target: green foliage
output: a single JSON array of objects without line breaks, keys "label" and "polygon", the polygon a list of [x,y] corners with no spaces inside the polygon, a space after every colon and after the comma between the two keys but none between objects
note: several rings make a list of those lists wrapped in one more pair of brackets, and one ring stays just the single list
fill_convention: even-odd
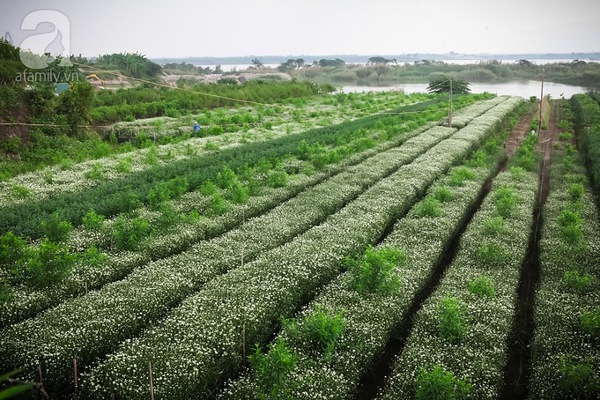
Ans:
[{"label": "green foliage", "polygon": [[121,158],[118,162],[115,168],[117,172],[123,173],[127,173],[131,172],[132,168],[132,158],[133,157],[129,156],[127,157]]},{"label": "green foliage", "polygon": [[577,201],[581,200],[585,192],[585,190],[583,184],[579,183],[574,183],[569,186],[568,191],[569,196],[571,200],[576,202]]},{"label": "green foliage", "polygon": [[210,212],[210,214],[216,216],[224,214],[227,211],[228,207],[227,201],[219,194],[218,193],[214,193],[211,197]]},{"label": "green foliage", "polygon": [[417,205],[415,208],[415,212],[417,216],[422,217],[428,217],[432,218],[442,216],[442,209],[439,201],[436,197],[429,195],[419,203]]},{"label": "green foliage", "polygon": [[222,169],[217,175],[216,181],[218,186],[223,189],[231,189],[238,180],[238,179],[235,173],[232,169],[225,165]]},{"label": "green foliage", "polygon": [[454,196],[452,192],[448,187],[444,186],[435,190],[434,194],[434,198],[440,202],[444,203],[447,202],[451,202],[454,198]]},{"label": "green foliage", "polygon": [[504,225],[504,221],[502,217],[498,216],[499,217],[490,217],[486,219],[483,223],[483,232],[485,235],[493,237],[502,235],[508,230]]},{"label": "green foliage", "polygon": [[69,238],[72,231],[72,225],[67,221],[62,220],[58,214],[59,213],[53,213],[48,219],[41,222],[40,227],[44,236],[52,243],[62,243],[67,242]]},{"label": "green foliage", "polygon": [[579,213],[579,212],[568,210],[563,210],[558,220],[559,225],[561,230],[561,235],[566,242],[573,246],[577,246],[582,244],[583,238],[583,231],[582,227],[583,221]]},{"label": "green foliage", "polygon": [[504,218],[509,218],[518,204],[519,199],[514,188],[509,186],[497,188],[494,198],[495,205],[499,215]]},{"label": "green foliage", "polygon": [[[5,382],[9,380],[12,377],[19,373],[19,370],[15,370],[0,376],[0,385],[4,388],[0,390],[0,400],[12,398],[31,389],[35,385],[32,383],[27,383],[15,384],[9,387],[5,388]],[[0,47],[4,41],[1,40],[0,39]]]},{"label": "green foliage", "polygon": [[285,187],[288,183],[288,174],[282,169],[278,168],[270,172],[268,178],[268,185],[273,188]]},{"label": "green foliage", "polygon": [[70,253],[67,247],[61,244],[44,239],[37,248],[31,248],[28,257],[26,269],[23,273],[22,281],[26,282],[27,284],[37,288],[47,288],[60,282],[71,270],[76,260],[76,255]]},{"label": "green foliage", "polygon": [[105,262],[107,258],[106,254],[102,252],[95,246],[91,246],[83,253],[78,257],[79,262],[85,265],[93,268],[97,268]]},{"label": "green foliage", "polygon": [[560,387],[564,394],[570,398],[583,399],[592,399],[600,390],[600,379],[597,372],[594,371],[593,361],[589,359],[579,362],[571,355],[567,355],[562,359],[560,367],[561,380],[560,381]]},{"label": "green foliage", "polygon": [[488,164],[489,160],[489,156],[483,150],[479,149],[479,150],[475,151],[467,162],[466,165],[473,168],[479,168],[484,167]]},{"label": "green foliage", "polygon": [[439,308],[439,312],[438,335],[452,343],[460,343],[466,335],[468,330],[468,321],[466,315],[465,306],[459,299],[451,297],[445,297],[441,302]]},{"label": "green foliage", "polygon": [[581,316],[580,321],[583,330],[594,338],[600,336],[600,307],[598,307],[592,311],[584,311]]},{"label": "green foliage", "polygon": [[528,171],[536,171],[537,169],[539,157],[535,149],[539,139],[538,135],[527,135],[519,147],[516,151],[511,163],[514,166],[520,167]]},{"label": "green foliage", "polygon": [[31,196],[31,191],[25,187],[19,185],[15,185],[10,188],[12,196],[16,198],[17,199],[23,199],[27,198]]},{"label": "green foliage", "polygon": [[465,94],[470,93],[469,83],[463,80],[449,77],[445,75],[440,76],[440,77],[430,81],[428,86],[426,90],[430,93],[450,93],[451,90],[453,94]]},{"label": "green foliage", "polygon": [[482,275],[470,282],[468,287],[470,292],[480,297],[495,297],[495,286],[492,280],[488,276]]},{"label": "green foliage", "polygon": [[92,231],[102,231],[104,228],[104,216],[98,214],[92,209],[83,217],[82,222],[85,228]]},{"label": "green foliage", "polygon": [[335,350],[336,343],[343,333],[346,325],[345,321],[342,314],[338,312],[333,312],[319,308],[307,316],[302,322],[298,323],[294,321],[284,321],[287,330],[294,341],[300,343],[313,358],[317,359],[322,358],[329,359]]},{"label": "green foliage", "polygon": [[207,180],[201,185],[200,190],[200,192],[205,196],[211,196],[217,193],[218,192],[218,188],[211,180]]},{"label": "green foliage", "polygon": [[562,141],[570,141],[572,140],[574,136],[573,133],[569,132],[563,132],[559,134],[559,140]]},{"label": "green foliage", "polygon": [[248,202],[250,194],[249,192],[249,188],[236,180],[236,181],[233,185],[229,190],[229,194],[232,202],[236,204],[245,204]]},{"label": "green foliage", "polygon": [[141,241],[152,233],[152,230],[149,223],[146,219],[140,217],[131,219],[121,216],[119,216],[113,225],[111,235],[114,244],[118,250],[136,250]]},{"label": "green foliage", "polygon": [[94,163],[89,171],[84,172],[84,176],[86,179],[95,180],[99,181],[104,179],[105,177],[105,172],[103,167],[101,163]]},{"label": "green foliage", "polygon": [[491,266],[499,265],[505,257],[505,248],[501,245],[494,243],[485,243],[478,249],[477,254],[478,258],[486,265]]},{"label": "green foliage", "polygon": [[474,180],[476,177],[475,173],[468,168],[463,166],[463,167],[455,168],[450,177],[449,185],[454,186],[462,186],[465,180]]},{"label": "green foliage", "polygon": [[76,134],[81,131],[81,125],[87,125],[91,120],[91,111],[94,98],[94,87],[87,82],[75,81],[70,83],[69,89],[59,96],[60,110],[64,114],[71,129],[71,134]]},{"label": "green foliage", "polygon": [[472,388],[466,379],[458,379],[451,371],[446,371],[443,367],[436,365],[433,369],[429,370],[421,369],[418,374],[415,381],[416,387],[415,399],[420,400],[460,400],[469,398]]},{"label": "green foliage", "polygon": [[406,255],[402,250],[388,248],[376,249],[369,247],[361,258],[357,260],[347,260],[346,264],[349,268],[351,272],[350,283],[350,287],[362,294],[375,293],[390,293],[398,287],[399,283],[398,278],[393,275],[393,270],[396,266],[406,262]]},{"label": "green foliage", "polygon": [[595,277],[586,273],[582,274],[576,270],[571,270],[564,273],[563,280],[568,287],[573,290],[577,292],[582,293],[589,291],[594,285],[596,281]]},{"label": "green foliage", "polygon": [[9,270],[15,268],[20,261],[25,257],[27,249],[27,244],[24,238],[16,235],[10,231],[0,237],[0,266]]},{"label": "green foliage", "polygon": [[296,356],[289,349],[286,342],[283,338],[279,337],[274,343],[269,344],[267,353],[263,355],[260,346],[256,345],[254,353],[248,356],[248,360],[256,372],[260,392],[258,398],[264,399],[287,398],[285,397],[278,397],[284,395],[282,387],[286,386],[289,375],[296,367],[298,361]]}]

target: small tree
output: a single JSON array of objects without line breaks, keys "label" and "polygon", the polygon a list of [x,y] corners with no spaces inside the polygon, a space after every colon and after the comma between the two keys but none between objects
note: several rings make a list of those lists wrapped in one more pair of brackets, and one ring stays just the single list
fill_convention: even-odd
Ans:
[{"label": "small tree", "polygon": [[265,65],[257,58],[255,58],[251,61],[254,68],[259,69],[263,67]]},{"label": "small tree", "polygon": [[60,97],[60,109],[66,116],[69,125],[70,125],[72,134],[76,134],[79,130],[80,125],[84,125],[90,122],[91,119],[90,114],[94,98],[94,87],[87,82],[72,82],[68,91],[64,92]]},{"label": "small tree", "polygon": [[428,88],[427,86],[427,91],[431,93],[449,93],[452,86],[452,94],[465,94],[470,93],[470,90],[468,82],[458,79],[451,78],[444,75],[430,82]]}]

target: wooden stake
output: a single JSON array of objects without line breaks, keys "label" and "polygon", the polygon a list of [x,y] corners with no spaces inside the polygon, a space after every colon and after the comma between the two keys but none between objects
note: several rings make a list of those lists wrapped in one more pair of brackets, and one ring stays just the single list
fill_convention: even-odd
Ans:
[{"label": "wooden stake", "polygon": [[243,338],[243,361],[245,365],[246,360],[246,332],[245,321],[243,324],[243,332],[242,330]]},{"label": "wooden stake", "polygon": [[77,364],[77,360],[75,356],[73,359],[73,372],[74,386],[74,390],[75,394],[77,394],[78,388],[78,381]]},{"label": "wooden stake", "polygon": [[39,381],[41,387],[42,385],[43,387],[43,378],[42,371],[41,362],[38,362]]},{"label": "wooden stake", "polygon": [[153,386],[152,369],[152,364],[150,360],[148,364],[149,372],[149,382],[150,396],[150,400],[154,400],[154,390]]}]

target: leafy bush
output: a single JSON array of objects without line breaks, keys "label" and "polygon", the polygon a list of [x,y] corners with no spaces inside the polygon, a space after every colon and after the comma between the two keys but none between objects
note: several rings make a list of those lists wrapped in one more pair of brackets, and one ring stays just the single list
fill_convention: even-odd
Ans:
[{"label": "leafy bush", "polygon": [[117,249],[122,250],[135,250],[143,239],[151,234],[152,230],[149,223],[146,219],[139,217],[131,220],[125,217],[120,216],[113,225],[112,230],[112,239]]},{"label": "leafy bush", "polygon": [[488,276],[482,275],[475,279],[469,283],[469,291],[474,294],[481,297],[495,297],[495,286],[493,282]]},{"label": "leafy bush", "polygon": [[568,210],[563,210],[558,220],[559,226],[560,224],[561,234],[564,240],[572,246],[576,246],[581,244],[583,240],[583,234],[582,225],[583,221],[579,213],[579,212]]},{"label": "leafy bush", "polygon": [[237,180],[229,190],[229,194],[232,202],[236,204],[245,204],[248,202],[250,194],[249,192],[249,188],[238,181]]},{"label": "leafy bush", "polygon": [[218,186],[223,189],[231,189],[238,180],[238,179],[234,171],[225,165],[222,169],[217,175],[216,181]]},{"label": "leafy bush", "polygon": [[492,236],[492,237],[501,235],[507,231],[507,229],[504,225],[504,221],[502,217],[498,216],[499,217],[490,217],[486,219],[483,223],[483,233],[488,236]]},{"label": "leafy bush", "polygon": [[582,399],[592,399],[600,390],[600,379],[595,371],[591,360],[585,360],[579,363],[572,355],[568,355],[561,360],[560,371],[561,376],[560,387],[564,394],[571,398]]},{"label": "leafy bush", "polygon": [[205,196],[211,196],[217,193],[218,192],[218,188],[211,180],[207,180],[201,185],[200,190],[200,192]]},{"label": "leafy bush", "polygon": [[449,202],[453,200],[454,196],[450,189],[445,186],[438,188],[434,193],[434,198],[440,202]]},{"label": "leafy bush", "polygon": [[473,168],[484,167],[486,166],[489,161],[489,157],[483,150],[479,149],[480,150],[475,151],[467,162],[466,165]]},{"label": "leafy bush", "polygon": [[268,185],[273,188],[285,187],[288,183],[288,174],[282,169],[276,169],[269,174],[268,179]]},{"label": "leafy bush", "polygon": [[85,228],[92,231],[99,231],[103,230],[104,226],[104,216],[98,214],[92,209],[83,217],[82,221]]},{"label": "leafy bush", "polygon": [[563,280],[568,287],[577,292],[585,292],[592,288],[596,281],[595,277],[586,273],[584,274],[579,273],[577,270],[573,270],[564,272]]},{"label": "leafy bush", "polygon": [[298,342],[313,358],[317,359],[321,357],[329,359],[334,352],[337,341],[344,331],[346,323],[341,313],[337,313],[319,308],[310,314],[300,323],[288,321],[283,321],[286,328],[294,342]]},{"label": "leafy bush", "polygon": [[263,354],[259,345],[256,345],[254,352],[248,358],[250,363],[256,372],[260,392],[258,398],[279,398],[285,394],[281,392],[281,387],[288,387],[291,385],[286,385],[289,375],[296,367],[298,361],[296,356],[289,350],[286,341],[280,337],[273,343],[269,344],[267,353]]},{"label": "leafy bush", "polygon": [[420,400],[456,400],[467,399],[473,387],[466,380],[455,377],[453,373],[445,370],[442,366],[436,365],[433,369],[429,370],[421,369],[416,378],[416,388],[415,399]]},{"label": "leafy bush", "polygon": [[559,140],[562,141],[569,141],[573,139],[574,135],[570,132],[563,132],[559,134]]},{"label": "leafy bush", "polygon": [[510,217],[512,213],[517,205],[518,201],[518,197],[513,187],[501,187],[496,190],[496,193],[494,199],[495,203],[498,213],[501,217],[506,218]]},{"label": "leafy bush", "polygon": [[452,186],[462,186],[465,180],[474,180],[476,177],[475,173],[466,167],[460,167],[455,169],[451,175],[449,184]]},{"label": "leafy bush", "polygon": [[465,305],[459,300],[452,297],[446,297],[440,302],[439,312],[438,335],[452,343],[458,343],[462,341],[467,334],[468,326],[468,322],[465,313]]},{"label": "leafy bush", "polygon": [[499,265],[505,257],[505,250],[503,246],[498,244],[492,243],[483,243],[477,252],[477,255],[482,262],[486,265],[491,266]]},{"label": "leafy bush", "polygon": [[350,285],[353,289],[362,294],[373,293],[389,293],[398,287],[399,283],[397,277],[393,276],[392,272],[396,265],[406,262],[406,254],[400,250],[388,248],[374,249],[369,247],[361,258],[357,260],[347,261],[349,267],[351,272]]},{"label": "leafy bush", "polygon": [[218,193],[214,193],[211,198],[210,210],[210,214],[217,216],[223,214],[227,211],[228,207],[227,201],[219,194]]},{"label": "leafy bush", "polygon": [[580,322],[582,327],[585,332],[589,334],[593,337],[598,337],[600,334],[600,307],[598,307],[592,311],[584,311],[581,316]]},{"label": "leafy bush", "polygon": [[428,217],[432,218],[434,217],[438,217],[442,215],[442,210],[440,205],[440,201],[433,196],[428,196],[416,206],[415,211],[416,215],[420,217]]},{"label": "leafy bush", "polygon": [[40,227],[44,236],[52,243],[62,243],[68,240],[72,230],[72,225],[68,222],[61,219],[58,213],[53,213],[48,219],[41,222]]},{"label": "leafy bush", "polygon": [[25,275],[22,280],[27,284],[37,288],[46,288],[56,284],[62,280],[71,270],[76,260],[76,255],[70,253],[68,248],[56,242],[52,242],[44,238],[37,248],[32,248],[29,253],[26,270],[24,271]]},{"label": "leafy bush", "polygon": [[569,186],[568,191],[569,197],[570,197],[572,201],[579,201],[583,196],[585,192],[585,190],[583,184],[579,183],[574,183]]}]

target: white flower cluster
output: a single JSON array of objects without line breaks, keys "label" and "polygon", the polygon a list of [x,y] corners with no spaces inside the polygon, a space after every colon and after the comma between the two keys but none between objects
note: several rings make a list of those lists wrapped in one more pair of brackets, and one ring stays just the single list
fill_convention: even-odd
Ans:
[{"label": "white flower cluster", "polygon": [[[352,155],[342,162],[328,166],[326,171],[307,176],[301,174],[292,177],[288,186],[281,188],[263,188],[261,196],[252,197],[247,205],[231,205],[225,214],[217,217],[206,217],[192,223],[181,221],[167,231],[144,241],[136,252],[126,251],[108,252],[106,262],[99,268],[88,268],[84,265],[78,265],[68,278],[50,289],[38,290],[26,287],[15,288],[11,303],[0,303],[0,324],[7,325],[19,322],[61,302],[65,299],[83,294],[90,290],[99,288],[104,284],[123,278],[133,270],[152,261],[167,257],[180,252],[199,241],[213,238],[240,224],[245,219],[260,215],[310,187],[322,182],[328,177],[336,174],[378,153],[400,145],[410,139],[402,149],[404,155],[417,155],[442,138],[438,132],[452,132],[443,129],[433,130],[423,137],[418,137],[422,132],[436,125],[432,123],[423,127],[382,142],[372,149]],[[118,218],[105,221],[106,228],[104,233],[89,231],[82,227],[75,229],[68,246],[79,251],[83,251],[93,245],[101,247],[110,240],[110,227]],[[209,200],[199,192],[188,192],[179,199],[168,201],[175,210],[187,212],[193,209],[199,209]],[[160,219],[160,213],[144,207],[137,210],[136,214],[149,220],[151,224]]]},{"label": "white flower cluster", "polygon": [[141,372],[148,360],[152,359],[161,393],[170,398],[186,398],[205,395],[219,381],[237,369],[242,361],[242,350],[244,338],[249,349],[253,343],[266,341],[274,329],[280,316],[291,315],[298,306],[339,273],[344,258],[362,251],[367,245],[375,242],[389,223],[409,209],[418,197],[432,182],[452,165],[457,156],[465,157],[472,145],[463,140],[446,139],[409,164],[377,183],[340,211],[283,246],[267,251],[254,261],[211,280],[196,294],[188,298],[163,321],[145,331],[141,337],[127,342],[97,367],[92,369],[90,377],[86,379],[90,393],[98,397],[112,393],[134,399],[144,397],[145,373],[131,374],[132,365]]},{"label": "white flower cluster", "polygon": [[[449,186],[452,174],[457,170],[453,167],[428,190],[428,195],[433,196],[440,190],[449,189],[453,200],[441,203],[442,215],[434,218],[421,217],[418,213],[420,202],[395,225],[393,231],[377,248],[402,250],[407,255],[407,261],[396,266],[392,275],[398,278],[400,285],[393,293],[371,293],[365,297],[349,286],[350,273],[344,273],[323,289],[319,296],[295,319],[301,321],[324,309],[343,315],[345,322],[345,331],[336,344],[335,351],[329,360],[313,360],[302,347],[294,346],[289,332],[285,329],[281,334],[299,360],[298,366],[286,381],[286,387],[293,392],[293,397],[299,399],[328,398],[332,399],[347,398],[354,392],[363,373],[369,368],[391,338],[395,327],[411,304],[416,294],[425,284],[433,269],[448,249],[450,239],[457,231],[486,182],[501,159],[493,159],[487,167],[472,169],[475,179],[467,180],[460,186]],[[220,396],[227,399],[254,399],[258,390],[255,376],[246,375],[230,384]]]},{"label": "white flower cluster", "polygon": [[[169,309],[213,278],[274,247],[282,245],[311,227],[318,224],[378,181],[414,159],[429,148],[455,132],[451,128],[435,127],[406,141],[402,145],[379,153],[316,186],[305,191],[266,214],[249,220],[238,228],[214,239],[196,244],[186,252],[154,262],[136,270],[125,279],[108,285],[83,297],[66,302],[40,316],[10,327],[0,334],[3,345],[0,353],[8,365],[31,366],[42,360],[46,370],[46,379],[58,381],[69,376],[69,359],[76,354],[83,364],[91,363],[95,358],[115,349],[118,344],[164,316]],[[411,192],[424,183],[411,176],[401,187],[407,186]],[[354,231],[353,225],[339,222],[336,228],[340,236],[343,231]],[[373,187],[386,188],[381,182]],[[365,208],[366,200],[358,204]],[[345,213],[346,218],[352,221],[352,217]]]},{"label": "white flower cluster", "polygon": [[[396,360],[393,372],[386,386],[381,399],[413,398],[415,394],[415,378],[421,369],[429,370],[438,365],[472,385],[471,398],[497,398],[502,382],[503,370],[506,360],[506,342],[513,323],[516,300],[516,293],[521,267],[527,251],[529,234],[532,224],[532,214],[537,197],[538,175],[532,172],[525,172],[517,178],[512,172],[503,172],[494,179],[493,187],[461,238],[459,252],[434,293],[429,297],[415,317],[414,325],[403,351]],[[495,200],[499,189],[511,187],[516,197],[515,207],[510,215],[503,218],[501,228],[494,232],[488,231],[487,225],[499,216]],[[440,332],[444,327],[441,317],[441,306],[446,299],[456,299],[462,308],[457,318],[448,322],[447,329],[455,329],[454,323],[462,326],[454,333],[461,338],[454,341]],[[483,258],[481,251],[487,247],[501,250],[491,258]],[[475,286],[481,279],[488,284],[489,292],[481,291]]]},{"label": "white flower cluster", "polygon": [[478,102],[457,111],[453,113],[452,118],[452,126],[458,128],[463,128],[469,124],[473,119],[481,115],[486,112],[495,105],[499,104],[504,101],[509,97],[505,96],[499,96],[484,102]]},{"label": "white flower cluster", "polygon": [[[596,398],[600,390],[600,349],[598,337],[594,337],[582,327],[581,319],[585,312],[597,312],[600,305],[600,229],[599,216],[580,160],[577,156],[573,165],[568,171],[563,162],[564,155],[555,154],[552,161],[552,172],[550,180],[550,191],[544,210],[544,224],[540,245],[541,279],[535,299],[535,333],[533,345],[532,373],[530,384],[530,399]],[[563,237],[560,219],[564,210],[578,210],[582,220],[583,248],[577,249]],[[579,199],[574,199],[568,190],[575,184],[585,188]]]},{"label": "white flower cluster", "polygon": [[[255,128],[246,133],[240,128],[237,132],[225,133],[217,137],[191,138],[182,142],[163,145],[153,149],[140,149],[99,159],[77,163],[67,169],[56,166],[47,167],[42,170],[20,175],[0,184],[0,205],[5,206],[26,202],[32,198],[38,200],[60,193],[80,191],[97,185],[99,181],[86,178],[86,174],[94,170],[102,176],[101,182],[120,179],[129,174],[142,171],[152,167],[146,161],[149,152],[156,152],[156,160],[160,166],[178,160],[198,156],[215,151],[206,145],[210,142],[222,149],[241,145],[250,132],[252,141],[269,141],[273,136],[272,129],[279,134],[296,134],[315,127],[322,126],[321,120],[324,115],[338,122],[351,120],[365,115],[427,99],[421,94],[392,96],[388,93],[353,94],[352,107],[336,107],[326,104],[322,97],[313,97],[307,100],[305,105],[294,105],[278,106],[282,111],[263,118],[259,126],[276,125],[269,129]],[[168,123],[170,129],[180,130],[186,128],[191,131],[192,117],[187,116]],[[25,188],[28,192],[28,196],[15,196],[11,188],[15,187]],[[296,112],[296,119],[302,122],[291,127],[288,122]],[[141,124],[147,125],[149,121],[139,120],[128,124],[135,126]],[[233,113],[228,109],[220,109],[210,112],[226,114]],[[126,172],[119,172],[119,165],[127,164]],[[257,109],[252,108],[253,116]]]}]

